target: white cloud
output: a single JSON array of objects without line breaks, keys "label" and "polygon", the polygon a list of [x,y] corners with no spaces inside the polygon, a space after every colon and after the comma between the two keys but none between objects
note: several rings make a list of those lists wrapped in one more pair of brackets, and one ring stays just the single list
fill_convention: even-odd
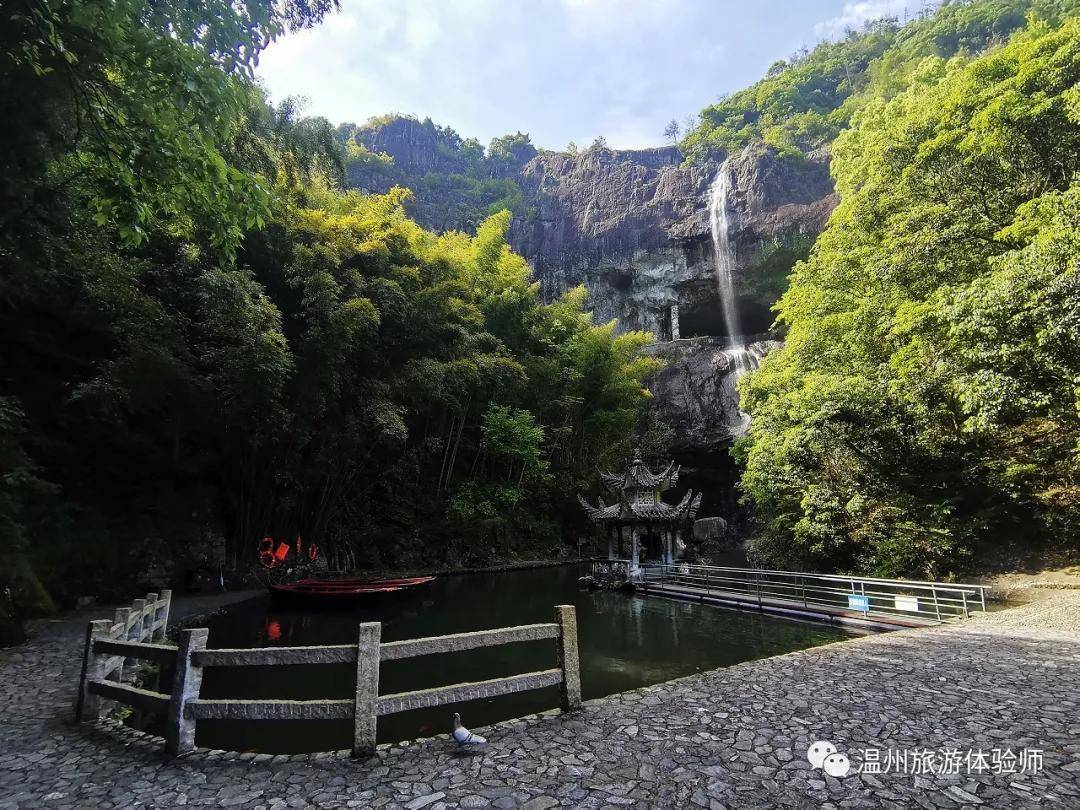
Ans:
[{"label": "white cloud", "polygon": [[897,17],[902,19],[906,15],[912,15],[924,8],[930,8],[938,3],[934,0],[860,0],[856,2],[846,2],[839,16],[817,23],[814,27],[815,34],[822,38],[831,39],[843,36],[848,29],[859,30],[867,22],[885,17]]},{"label": "white cloud", "polygon": [[605,35],[623,28],[657,27],[670,20],[673,11],[670,4],[662,0],[559,0],[560,10],[568,22],[568,31],[573,37],[582,38]]},{"label": "white cloud", "polygon": [[325,116],[334,122],[359,121],[392,111],[425,116],[484,142],[508,132],[528,131],[536,145],[559,149],[572,138],[583,146],[602,133],[615,148],[661,144],[664,125],[673,118],[681,121],[722,95],[754,82],[774,60],[785,55],[814,31],[814,24],[839,9],[843,0],[753,0],[596,0],[341,0],[341,9],[315,28],[288,34],[268,48],[257,71],[275,100],[297,95],[309,98],[308,114]]},{"label": "white cloud", "polygon": [[420,50],[428,48],[438,40],[440,32],[439,24],[433,17],[427,16],[415,15],[408,18],[405,25],[406,34],[405,39],[411,48]]}]

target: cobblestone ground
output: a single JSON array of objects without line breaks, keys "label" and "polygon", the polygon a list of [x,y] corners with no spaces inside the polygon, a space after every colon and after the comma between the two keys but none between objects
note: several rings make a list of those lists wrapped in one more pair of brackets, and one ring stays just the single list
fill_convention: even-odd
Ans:
[{"label": "cobblestone ground", "polygon": [[[956,626],[864,637],[708,673],[588,703],[575,716],[540,715],[482,730],[491,741],[486,752],[460,756],[446,738],[384,748],[372,760],[356,763],[344,755],[273,757],[202,751],[175,761],[162,755],[160,741],[106,724],[78,728],[69,724],[72,689],[78,675],[80,634],[87,617],[50,624],[26,647],[0,652],[3,721],[0,727],[0,807],[109,807],[197,805],[231,807],[397,807],[438,809],[452,807],[806,807],[1080,807],[1080,592],[1054,592],[1041,602]],[[839,779],[811,769],[804,753],[816,740],[829,740],[859,765],[863,749],[1042,749],[1042,769],[1034,774],[965,773],[937,776],[854,773]],[[208,604],[184,601],[173,612],[197,612]]]}]

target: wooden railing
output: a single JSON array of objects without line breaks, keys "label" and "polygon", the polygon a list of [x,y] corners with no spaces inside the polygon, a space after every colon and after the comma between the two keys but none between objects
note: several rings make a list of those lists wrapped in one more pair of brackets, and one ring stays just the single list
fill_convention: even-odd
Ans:
[{"label": "wooden railing", "polygon": [[[562,711],[574,711],[582,705],[575,607],[564,605],[555,607],[555,622],[417,639],[381,643],[381,623],[360,623],[357,644],[235,649],[206,649],[207,628],[180,630],[176,647],[133,640],[117,640],[112,622],[91,622],[88,630],[78,719],[98,719],[104,712],[104,698],[166,716],[166,749],[175,756],[194,750],[196,725],[199,719],[232,720],[353,720],[353,756],[368,756],[375,750],[377,717],[393,713],[513,693],[559,685]],[[556,667],[547,670],[407,692],[379,695],[379,662],[547,639],[556,640]],[[202,673],[206,667],[356,663],[354,697],[322,700],[200,699]],[[117,672],[123,658],[149,660],[173,665],[174,677],[169,695],[109,680],[109,675]]]}]

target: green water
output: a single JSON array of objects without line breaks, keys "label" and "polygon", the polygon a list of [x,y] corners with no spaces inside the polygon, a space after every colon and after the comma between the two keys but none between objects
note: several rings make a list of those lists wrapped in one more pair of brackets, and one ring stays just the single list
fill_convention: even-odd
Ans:
[{"label": "green water", "polygon": [[[264,601],[250,603],[210,621],[210,647],[292,646],[355,643],[358,622],[382,621],[382,640],[389,641],[551,621],[556,603],[577,606],[583,697],[590,699],[737,663],[840,640],[848,636],[836,628],[699,605],[582,588],[577,580],[587,569],[566,567],[500,573],[442,577],[410,594],[347,611],[305,611]],[[385,694],[550,668],[555,665],[554,642],[549,640],[385,663],[380,670],[380,694]],[[355,672],[353,664],[205,669],[202,697],[308,699],[352,697]],[[197,745],[231,750],[288,753],[349,748],[353,737],[350,721],[200,721],[197,731]],[[452,711],[460,711],[467,726],[476,727],[558,706],[557,688],[542,690],[387,716],[379,719],[379,741],[400,741],[447,731]]]}]

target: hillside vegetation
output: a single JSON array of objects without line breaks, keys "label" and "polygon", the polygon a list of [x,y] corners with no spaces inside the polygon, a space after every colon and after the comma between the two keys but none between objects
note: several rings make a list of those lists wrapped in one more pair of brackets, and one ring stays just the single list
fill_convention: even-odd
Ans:
[{"label": "hillside vegetation", "polygon": [[[897,43],[865,68],[866,90],[811,117],[850,125],[833,142],[833,173],[842,202],[805,262],[798,264],[776,311],[787,341],[740,388],[753,425],[737,451],[746,466],[741,486],[759,521],[753,552],[769,565],[935,577],[970,568],[1014,565],[1043,554],[1077,555],[1080,487],[1080,24],[1075,3],[1012,3],[989,0],[947,6],[937,16],[895,33],[872,31],[864,45],[889,37]],[[943,29],[987,46],[984,53],[916,59]],[[727,144],[745,130],[703,130],[700,137]],[[1031,7],[1024,26],[1001,43],[1003,19],[1011,26],[1027,5]],[[791,134],[802,127],[802,114],[770,124]],[[844,50],[842,43],[807,59],[806,66]],[[776,96],[761,90],[763,123]]]},{"label": "hillside vegetation", "polygon": [[1075,0],[944,0],[936,10],[922,12],[919,17],[902,25],[897,18],[883,18],[867,24],[862,31],[851,30],[841,41],[822,43],[812,50],[774,63],[765,78],[745,90],[738,91],[701,111],[698,124],[684,139],[681,147],[691,160],[722,156],[759,139],[790,155],[797,155],[827,146],[852,120],[857,113],[876,100],[887,99],[906,88],[927,58],[967,59],[1006,42],[1012,33],[1025,27],[1029,17],[1058,22],[1076,10]]}]

